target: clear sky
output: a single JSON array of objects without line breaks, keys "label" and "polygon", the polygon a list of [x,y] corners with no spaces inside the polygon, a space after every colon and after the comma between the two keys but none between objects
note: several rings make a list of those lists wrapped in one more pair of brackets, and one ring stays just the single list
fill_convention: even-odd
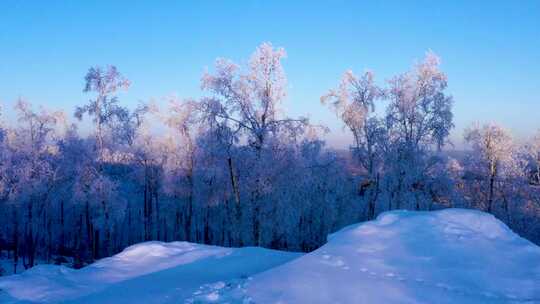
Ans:
[{"label": "clear sky", "polygon": [[531,130],[540,128],[540,1],[246,1],[7,1],[0,1],[0,101],[6,109],[12,107],[16,98],[22,96],[35,104],[72,113],[75,106],[83,103],[89,98],[82,93],[84,74],[90,66],[113,64],[133,82],[130,91],[120,96],[123,104],[133,106],[139,101],[175,94],[181,97],[200,96],[199,79],[206,66],[211,68],[216,57],[226,57],[240,63],[245,62],[258,44],[267,41],[285,48],[289,56],[284,63],[289,81],[289,97],[286,105],[291,115],[308,115],[313,121],[327,124],[332,131],[327,141],[334,145],[345,146],[348,138],[336,116],[319,104],[319,97],[338,83],[342,73],[349,68],[359,73],[367,68],[373,70],[381,84],[392,75],[405,71],[430,48],[444,60],[442,67],[449,77],[449,92],[455,99],[454,109],[456,129],[452,135],[458,145],[464,127],[475,121],[497,121],[522,137],[532,134]]}]

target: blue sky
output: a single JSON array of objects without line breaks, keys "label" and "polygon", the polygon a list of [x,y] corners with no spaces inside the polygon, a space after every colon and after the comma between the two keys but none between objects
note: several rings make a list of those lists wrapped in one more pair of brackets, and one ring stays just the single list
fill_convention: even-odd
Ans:
[{"label": "blue sky", "polygon": [[133,82],[130,91],[121,95],[121,102],[132,107],[139,101],[175,94],[181,97],[200,96],[199,79],[206,66],[211,68],[216,57],[225,57],[241,63],[246,61],[257,45],[266,40],[285,48],[289,56],[284,63],[289,81],[289,97],[286,105],[290,115],[308,115],[313,121],[327,124],[332,131],[327,141],[334,145],[345,146],[348,139],[335,115],[319,104],[319,96],[337,85],[342,73],[347,69],[360,72],[367,68],[375,71],[380,84],[393,75],[405,71],[430,48],[444,60],[442,67],[449,77],[449,92],[455,99],[454,109],[456,128],[452,135],[458,146],[464,127],[475,121],[497,121],[510,129],[519,137],[525,137],[540,126],[540,1],[234,1],[5,1],[0,2],[0,102],[9,110],[17,97],[23,96],[33,103],[53,109],[61,108],[70,113],[89,98],[82,93],[84,74],[90,66],[113,64]]}]

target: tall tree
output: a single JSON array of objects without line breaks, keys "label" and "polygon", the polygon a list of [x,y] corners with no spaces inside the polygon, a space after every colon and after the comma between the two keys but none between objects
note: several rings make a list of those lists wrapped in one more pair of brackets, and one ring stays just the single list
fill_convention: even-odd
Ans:
[{"label": "tall tree", "polygon": [[464,138],[471,146],[473,150],[473,159],[477,165],[476,169],[478,174],[488,181],[487,190],[486,209],[488,213],[493,211],[493,203],[498,179],[504,175],[505,166],[512,160],[513,152],[513,147],[512,138],[507,130],[496,124],[486,124],[482,126],[474,125],[465,130]]},{"label": "tall tree", "polygon": [[424,202],[429,203],[432,199],[426,182],[429,178],[429,171],[439,160],[432,155],[433,148],[440,150],[446,142],[450,131],[453,127],[452,98],[444,92],[447,87],[447,75],[440,70],[440,60],[433,52],[428,52],[424,60],[414,66],[412,70],[389,79],[389,87],[386,92],[389,102],[385,119],[390,148],[386,154],[385,169],[389,174],[386,179],[390,196],[390,207],[403,208],[406,203],[415,202],[415,208],[419,210]]},{"label": "tall tree", "polygon": [[423,61],[415,65],[412,71],[396,76],[389,81],[389,87],[387,94],[390,100],[386,119],[392,135],[408,149],[412,149],[414,152],[434,146],[440,150],[446,142],[450,131],[453,127],[452,98],[444,93],[447,86],[447,75],[440,70],[440,59],[433,52],[428,52]]},{"label": "tall tree", "polygon": [[77,107],[75,113],[75,117],[81,120],[84,114],[91,116],[96,129],[95,131],[96,147],[100,161],[103,156],[105,128],[112,125],[115,119],[125,120],[128,115],[128,111],[124,108],[118,105],[118,98],[115,94],[121,89],[127,89],[131,83],[120,74],[115,66],[108,66],[104,69],[98,66],[90,68],[85,77],[85,86],[82,92],[89,93],[95,93],[95,97],[89,100],[88,104],[81,107]]},{"label": "tall tree", "polygon": [[[280,112],[280,105],[285,100],[287,82],[281,61],[286,55],[284,49],[280,48],[275,49],[270,43],[262,43],[251,56],[246,72],[241,71],[239,66],[227,60],[218,59],[216,63],[216,70],[214,74],[205,73],[202,79],[202,88],[214,95],[202,100],[202,110],[212,117],[216,121],[222,122],[231,130],[238,130],[237,136],[245,136],[249,145],[255,152],[255,166],[261,166],[261,157],[263,148],[271,141],[272,137],[277,137],[288,132],[295,134],[302,131],[307,124],[307,119],[303,118],[295,119],[284,117]],[[260,203],[263,193],[264,178],[260,168],[254,168],[255,180],[250,200],[253,208],[253,241],[256,246],[260,243]]]},{"label": "tall tree", "polygon": [[183,143],[183,161],[179,164],[185,179],[184,187],[183,191],[186,195],[186,204],[183,213],[184,232],[188,241],[192,239],[194,192],[194,173],[196,148],[195,141],[195,135],[198,120],[197,115],[197,103],[193,100],[186,100],[182,102],[176,99],[171,99],[169,107],[169,115],[166,120],[166,124],[176,132],[179,137],[179,141]]},{"label": "tall tree", "polygon": [[380,120],[373,115],[375,108],[375,101],[383,96],[383,90],[374,83],[374,74],[369,70],[359,77],[354,75],[352,71],[346,71],[343,76],[340,84],[338,88],[330,91],[325,95],[321,97],[322,104],[329,104],[338,116],[352,133],[354,141],[352,151],[358,161],[367,173],[367,179],[361,182],[359,191],[362,195],[366,195],[368,208],[367,215],[368,219],[373,219],[375,212],[375,204],[379,191],[379,170],[382,148],[382,140],[385,132]]},{"label": "tall tree", "polygon": [[[109,254],[111,249],[110,218],[110,209],[106,200],[111,194],[111,188],[115,187],[111,181],[107,177],[103,175],[103,168],[105,144],[105,139],[107,128],[113,135],[115,126],[126,126],[122,124],[117,124],[118,121],[125,121],[129,119],[129,112],[125,108],[118,105],[118,98],[116,95],[119,89],[127,89],[131,83],[120,74],[115,66],[108,66],[104,69],[100,67],[94,67],[90,68],[85,77],[85,86],[82,92],[89,93],[94,93],[95,97],[89,100],[87,104],[81,107],[77,107],[75,113],[75,117],[81,120],[85,114],[90,115],[95,126],[95,134],[97,157],[97,170],[96,174],[90,174],[91,178],[86,179],[85,184],[93,190],[98,192],[94,197],[93,193],[89,196],[100,200],[104,219],[103,227],[104,231],[105,254]],[[100,235],[99,231],[90,231],[88,235],[94,235],[91,239],[94,244],[93,257],[97,254],[96,245],[97,243],[96,238]],[[86,215],[87,223],[91,223],[89,207],[88,205]]]},{"label": "tall tree", "polygon": [[[56,124],[62,117],[61,112],[50,113],[44,110],[37,112],[33,111],[31,106],[27,101],[19,100],[16,105],[20,127],[15,130],[17,140],[14,144],[17,152],[14,162],[15,168],[16,182],[13,187],[12,193],[20,204],[25,224],[23,236],[24,251],[23,260],[26,269],[34,266],[38,243],[45,237],[45,232],[50,236],[52,232],[50,231],[51,227],[49,213],[51,209],[51,201],[52,191],[57,178],[57,169],[53,157],[53,153],[55,144],[54,135]],[[45,222],[46,231],[39,229],[40,222]],[[47,247],[47,260],[50,260],[51,247]],[[51,245],[50,238],[47,243]]]},{"label": "tall tree", "polygon": [[526,146],[525,151],[528,157],[528,167],[529,165],[528,171],[530,183],[533,184],[540,185],[540,130],[538,130],[534,136]]}]

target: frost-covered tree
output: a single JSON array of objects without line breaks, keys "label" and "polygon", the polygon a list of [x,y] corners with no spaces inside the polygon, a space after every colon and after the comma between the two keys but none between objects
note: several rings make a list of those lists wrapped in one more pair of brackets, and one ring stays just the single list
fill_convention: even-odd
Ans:
[{"label": "frost-covered tree", "polygon": [[367,71],[360,77],[354,75],[352,71],[347,71],[343,76],[340,84],[338,88],[330,91],[325,95],[321,97],[322,104],[329,104],[338,116],[352,133],[354,141],[352,148],[353,153],[358,161],[367,173],[367,179],[361,182],[359,190],[361,194],[366,196],[368,208],[367,215],[368,219],[372,219],[375,214],[375,204],[379,191],[379,173],[382,151],[382,147],[385,131],[379,119],[373,115],[375,108],[375,102],[383,96],[383,90],[374,83],[374,76],[371,71]]},{"label": "frost-covered tree", "polygon": [[253,241],[256,246],[260,241],[260,203],[265,185],[261,160],[263,149],[275,138],[284,134],[295,135],[303,130],[307,123],[306,118],[292,119],[284,116],[280,108],[281,103],[285,100],[287,82],[281,61],[286,55],[284,49],[280,48],[275,49],[270,43],[264,43],[259,46],[251,57],[246,71],[242,71],[239,66],[227,60],[219,59],[216,63],[216,70],[214,74],[204,73],[202,80],[202,89],[209,92],[214,96],[203,99],[202,110],[213,119],[237,136],[243,136],[255,153],[254,181],[252,193],[250,199],[253,209]]},{"label": "frost-covered tree", "polygon": [[[370,71],[366,72],[360,77],[354,75],[352,71],[347,71],[343,76],[340,84],[338,88],[330,91],[325,95],[321,97],[322,104],[329,104],[351,132],[354,139],[354,149],[358,150],[363,149],[369,150],[371,146],[369,132],[366,130],[371,113],[375,110],[375,101],[382,96],[383,91],[374,82],[374,74]],[[374,164],[365,164],[366,169],[372,168]],[[366,157],[369,159],[370,153]],[[360,157],[361,162],[364,158]]]},{"label": "frost-covered tree", "polygon": [[87,104],[81,107],[77,107],[75,115],[80,121],[85,114],[90,115],[95,126],[96,149],[101,160],[103,155],[105,132],[105,127],[111,127],[116,119],[125,120],[128,114],[126,109],[118,105],[118,99],[116,95],[119,89],[127,89],[131,83],[120,74],[115,66],[107,66],[105,69],[101,67],[94,67],[90,68],[85,77],[85,86],[83,92],[88,93],[95,93],[95,97],[89,100]]},{"label": "frost-covered tree", "polygon": [[[373,73],[367,72],[359,78],[351,72],[346,72],[339,87],[320,98],[325,103],[329,103],[333,109],[352,133],[354,141],[352,148],[357,159],[366,174],[367,178],[360,182],[358,192],[367,202],[367,218],[374,218],[377,200],[383,202],[387,209],[398,208],[430,208],[433,201],[439,201],[440,190],[448,187],[434,187],[436,180],[442,181],[440,174],[445,172],[435,166],[444,159],[434,155],[447,141],[450,130],[453,126],[451,108],[453,99],[445,93],[447,82],[446,76],[440,69],[440,60],[435,54],[428,52],[424,60],[414,66],[412,70],[389,79],[387,88],[380,88],[374,83]],[[387,105],[385,115],[381,117],[375,115],[374,109],[377,99],[384,100]]]},{"label": "frost-covered tree", "polygon": [[0,104],[0,202],[4,202],[9,192],[8,187],[9,189],[9,176],[8,169],[10,168],[9,163],[10,158],[9,155],[8,138],[7,140],[8,131],[4,125],[2,118],[2,108]]},{"label": "frost-covered tree", "polygon": [[414,151],[421,151],[434,146],[440,150],[446,142],[450,131],[453,127],[452,98],[444,92],[447,87],[447,75],[440,70],[440,59],[433,52],[428,52],[424,60],[417,64],[411,71],[397,76],[389,80],[389,88],[386,93],[390,101],[386,118],[392,136],[403,145],[403,149],[410,149]]},{"label": "frost-covered tree", "polygon": [[10,131],[4,124],[2,118],[2,109],[0,104],[0,218],[4,219],[3,225],[0,225],[0,251],[4,250],[13,252],[13,273],[17,273],[17,267],[19,256],[19,244],[18,239],[19,233],[18,228],[19,224],[17,213],[19,207],[10,203],[10,195],[16,180],[15,175],[13,171],[15,168],[12,163],[13,157],[12,158],[13,149],[10,147],[9,142],[8,134]]},{"label": "frost-covered tree", "polygon": [[472,157],[475,163],[475,173],[483,180],[487,181],[486,210],[491,213],[493,209],[493,203],[498,179],[504,176],[506,167],[511,163],[513,155],[513,145],[512,138],[507,130],[496,124],[487,124],[480,126],[476,124],[466,129],[464,137],[466,142],[470,144],[473,151]]},{"label": "frost-covered tree", "polygon": [[452,97],[444,93],[447,86],[447,77],[440,69],[440,60],[434,53],[428,52],[424,60],[414,66],[412,70],[394,77],[390,80],[386,95],[389,100],[385,121],[388,135],[390,148],[386,154],[386,183],[389,193],[390,207],[403,208],[408,202],[415,202],[415,208],[419,209],[423,204],[428,203],[432,200],[426,181],[430,179],[429,172],[431,167],[437,163],[437,159],[433,157],[432,152],[435,148],[439,151],[446,142],[450,131],[453,126]]},{"label": "frost-covered tree", "polygon": [[[51,196],[57,177],[57,167],[54,160],[56,149],[54,134],[56,125],[63,115],[59,112],[51,113],[44,110],[37,112],[33,111],[30,104],[23,100],[19,100],[16,105],[16,109],[18,116],[19,126],[15,131],[13,147],[17,151],[13,156],[12,165],[14,166],[13,173],[15,177],[10,194],[16,201],[19,206],[24,225],[23,230],[23,263],[26,269],[34,266],[37,248],[42,239],[51,235],[51,218],[47,213],[51,211]],[[45,231],[40,228],[41,221],[45,221]],[[47,256],[49,261],[51,248],[49,246]]]},{"label": "frost-covered tree", "polygon": [[174,130],[174,135],[182,146],[180,153],[182,156],[174,158],[174,162],[175,166],[169,172],[175,176],[184,178],[174,178],[178,183],[175,185],[185,198],[185,206],[181,212],[184,225],[183,226],[185,235],[187,240],[192,240],[192,227],[194,196],[194,176],[196,153],[196,149],[195,138],[197,130],[198,114],[198,106],[195,100],[187,100],[181,101],[174,97],[170,102],[168,110],[168,115],[165,122],[167,126]]},{"label": "frost-covered tree", "polygon": [[285,117],[281,111],[280,106],[286,97],[287,89],[287,82],[281,61],[286,55],[285,50],[281,48],[276,49],[269,43],[262,43],[251,57],[246,71],[241,71],[239,66],[225,59],[218,59],[216,63],[216,70],[214,74],[204,73],[202,80],[202,89],[211,92],[213,96],[205,99],[205,111],[211,113],[216,119],[224,120],[234,129],[240,129],[247,138],[249,143],[259,154],[270,136],[278,136],[283,129],[291,129],[302,128],[307,122],[306,118],[293,119]]},{"label": "frost-covered tree", "polygon": [[[100,256],[96,247],[96,239],[103,233],[105,252],[107,256],[111,249],[111,237],[109,220],[111,215],[110,200],[106,199],[111,197],[115,183],[111,181],[103,174],[105,151],[105,139],[107,135],[113,135],[117,133],[114,130],[115,126],[125,127],[125,124],[119,123],[129,119],[129,113],[125,108],[118,105],[118,99],[116,95],[120,89],[127,89],[131,83],[120,74],[115,66],[107,66],[105,69],[100,67],[94,67],[90,68],[85,77],[85,86],[82,92],[89,93],[94,93],[95,97],[89,100],[87,104],[81,107],[77,107],[75,113],[75,117],[81,120],[85,114],[91,116],[95,127],[95,136],[97,156],[97,162],[94,168],[86,167],[86,176],[79,185],[82,187],[80,193],[84,194],[86,203],[90,205],[92,200],[98,200],[98,204],[102,207],[102,211],[103,227],[102,231],[90,231],[88,234],[93,243],[93,258]],[[90,206],[87,209],[86,219],[91,217]],[[89,218],[88,222],[91,230],[91,221]],[[91,191],[96,191],[101,192],[96,194]]]},{"label": "frost-covered tree", "polygon": [[527,166],[526,170],[531,184],[540,185],[540,130],[538,130],[535,135],[531,138],[529,142],[525,147],[525,152],[527,160]]}]

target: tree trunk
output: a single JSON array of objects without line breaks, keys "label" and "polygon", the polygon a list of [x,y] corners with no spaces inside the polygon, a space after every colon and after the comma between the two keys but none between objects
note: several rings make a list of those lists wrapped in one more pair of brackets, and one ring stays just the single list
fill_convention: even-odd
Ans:
[{"label": "tree trunk", "polygon": [[235,201],[238,208],[240,204],[240,195],[237,182],[236,175],[234,174],[234,170],[233,166],[232,159],[231,157],[228,157],[228,165],[230,177],[231,185],[234,195],[235,199]]},{"label": "tree trunk", "polygon": [[253,246],[259,246],[260,244],[260,233],[261,235],[260,226],[260,206],[257,196],[256,198],[253,202],[254,207],[253,210],[253,219],[252,217],[253,223],[253,238],[254,242]]},{"label": "tree trunk", "polygon": [[93,226],[91,222],[90,209],[89,203],[90,202],[86,201],[85,206],[85,217],[86,231],[88,243],[90,245],[91,255],[91,261],[95,260],[97,255],[95,250],[96,246],[94,238],[94,235]]},{"label": "tree trunk", "polygon": [[109,225],[110,225],[109,218],[110,217],[108,208],[107,207],[105,200],[102,200],[101,204],[103,209],[105,221],[104,219],[104,228],[103,226],[104,234],[104,240],[103,244],[104,256],[109,256],[111,251],[111,235]]},{"label": "tree trunk", "polygon": [[100,246],[99,239],[100,233],[99,229],[96,229],[95,231],[94,229],[93,247],[93,259],[96,259],[100,257],[99,250],[100,250]]},{"label": "tree trunk", "polygon": [[51,263],[52,257],[52,233],[52,221],[51,217],[48,217],[47,222],[47,263]]},{"label": "tree trunk", "polygon": [[144,187],[144,240],[147,241],[151,240],[152,226],[152,213],[151,193],[150,195],[151,187],[149,177],[148,167],[145,163],[145,169],[144,167],[145,172]]},{"label": "tree trunk", "polygon": [[28,220],[26,229],[25,242],[25,253],[26,253],[24,257],[23,262],[25,269],[30,268],[34,266],[35,252],[35,247],[33,227],[33,204],[31,200],[28,207]]},{"label": "tree trunk", "polygon": [[490,177],[489,188],[489,194],[488,201],[487,212],[490,213],[492,212],[492,207],[494,192],[494,186],[495,178],[495,174],[492,173]]},{"label": "tree trunk", "polygon": [[131,206],[132,202],[130,202],[128,206],[129,206],[128,209],[128,245],[132,245],[134,241],[133,239],[133,235],[132,230],[133,232],[132,225],[132,208]]},{"label": "tree trunk", "polygon": [[235,201],[234,214],[235,212],[234,218],[235,222],[230,224],[234,227],[236,227],[237,231],[236,235],[237,241],[242,246],[241,234],[241,230],[242,212],[240,200],[240,193],[237,178],[234,172],[234,168],[232,158],[229,156],[227,161],[228,165],[231,185]]},{"label": "tree trunk", "polygon": [[379,174],[377,173],[375,180],[375,188],[370,191],[368,207],[368,220],[373,220],[375,216],[375,205],[378,198],[379,190]]},{"label": "tree trunk", "polygon": [[156,224],[156,234],[155,238],[160,241],[163,240],[162,237],[163,227],[160,212],[160,206],[158,198],[158,191],[157,182],[153,182],[153,185],[151,195],[151,199],[152,201],[152,196],[155,203]]},{"label": "tree trunk", "polygon": [[17,269],[19,258],[19,243],[18,220],[17,213],[15,208],[13,208],[14,229],[13,232],[13,268],[14,266],[13,273],[15,274],[17,273]]},{"label": "tree trunk", "polygon": [[188,188],[188,194],[186,210],[185,215],[184,228],[186,235],[186,239],[187,241],[191,241],[192,228],[193,208],[193,183],[193,168],[189,168],[188,171],[186,178],[187,178]]},{"label": "tree trunk", "polygon": [[210,216],[210,208],[208,207],[206,208],[205,217],[204,234],[204,238],[203,243],[206,244],[210,244],[210,228],[209,224]]},{"label": "tree trunk", "polygon": [[64,200],[61,200],[60,203],[60,226],[61,224],[60,231],[60,237],[59,252],[61,255],[65,255],[65,227],[64,208]]}]

